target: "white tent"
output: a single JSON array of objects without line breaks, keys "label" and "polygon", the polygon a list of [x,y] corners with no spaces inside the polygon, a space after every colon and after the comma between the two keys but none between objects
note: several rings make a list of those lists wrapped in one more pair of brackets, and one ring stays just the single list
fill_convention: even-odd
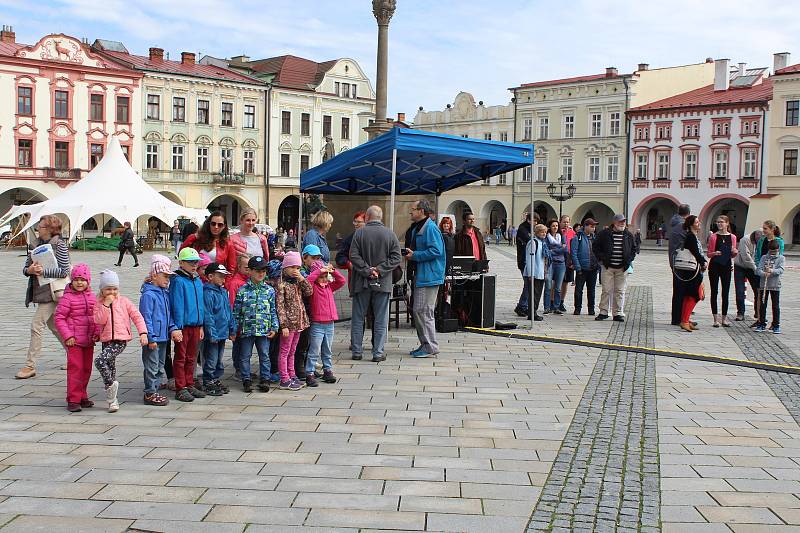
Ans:
[{"label": "white tent", "polygon": [[0,226],[21,215],[29,214],[30,218],[26,225],[18,231],[21,233],[35,225],[43,215],[65,214],[70,222],[70,241],[86,221],[98,214],[109,214],[121,222],[134,221],[144,215],[154,216],[168,225],[172,225],[173,221],[182,216],[197,219],[200,223],[209,215],[208,210],[185,207],[171,201],[157,192],[138,175],[129,164],[116,137],[112,137],[107,152],[97,166],[82,179],[68,188],[58,196],[40,203],[16,206],[0,218]]}]

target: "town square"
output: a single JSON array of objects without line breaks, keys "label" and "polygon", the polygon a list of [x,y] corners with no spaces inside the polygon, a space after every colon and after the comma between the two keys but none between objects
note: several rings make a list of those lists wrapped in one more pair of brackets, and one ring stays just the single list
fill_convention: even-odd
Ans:
[{"label": "town square", "polygon": [[[297,4],[111,4],[102,13],[74,0],[0,4],[0,293],[0,530],[12,532],[573,532],[800,533],[800,331],[793,328],[800,316],[800,42],[795,12],[770,2],[762,18],[750,19],[742,6],[727,6],[725,33],[708,23],[726,3],[692,6],[678,0],[664,12],[625,2],[579,3],[575,10],[546,0],[428,4],[414,0]],[[576,22],[569,44],[555,44],[568,21]],[[452,29],[484,24],[482,36]],[[613,34],[626,31],[637,45],[622,44]],[[759,37],[749,41],[734,35],[746,29]]]}]

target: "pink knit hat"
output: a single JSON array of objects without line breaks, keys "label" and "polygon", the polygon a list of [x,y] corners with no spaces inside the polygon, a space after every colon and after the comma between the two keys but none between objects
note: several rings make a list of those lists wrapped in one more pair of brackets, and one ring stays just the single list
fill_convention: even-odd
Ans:
[{"label": "pink knit hat", "polygon": [[285,269],[289,267],[300,267],[302,264],[302,260],[299,252],[293,251],[285,254],[282,264],[282,269]]},{"label": "pink knit hat", "polygon": [[71,279],[79,278],[86,279],[87,283],[91,284],[91,274],[90,267],[86,264],[82,263],[78,263],[73,266],[71,273]]},{"label": "pink knit hat", "polygon": [[207,266],[212,263],[212,261],[209,256],[205,253],[203,252],[199,252],[200,259],[197,266],[199,268],[197,269],[202,268]]},{"label": "pink knit hat", "polygon": [[310,269],[312,273],[323,268],[326,264],[324,262],[320,260],[316,260],[311,264]]},{"label": "pink knit hat", "polygon": [[150,275],[152,276],[161,273],[165,273],[171,275],[174,273],[171,268],[171,259],[163,255],[158,254],[154,254],[151,258],[151,262]]}]

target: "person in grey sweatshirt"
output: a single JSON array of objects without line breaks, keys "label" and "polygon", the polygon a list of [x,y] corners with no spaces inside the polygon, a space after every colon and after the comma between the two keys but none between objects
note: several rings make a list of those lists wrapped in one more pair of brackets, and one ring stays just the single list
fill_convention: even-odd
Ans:
[{"label": "person in grey sweatshirt", "polygon": [[[668,256],[670,267],[672,269],[675,252],[679,249],[682,248],[686,237],[686,232],[683,228],[684,222],[689,215],[691,211],[688,204],[683,204],[678,207],[678,212],[673,216],[669,222],[667,235],[669,246]],[[683,284],[673,275],[673,290],[671,310],[671,325],[679,325],[681,322],[681,313],[684,297]]]},{"label": "person in grey sweatshirt", "polygon": [[767,299],[771,300],[772,316],[771,331],[775,334],[781,334],[779,300],[781,284],[781,277],[784,273],[785,257],[779,253],[780,243],[775,239],[769,243],[769,253],[761,256],[756,272],[761,279],[760,284],[758,307],[759,317],[755,332],[764,332],[766,328],[766,309]]},{"label": "person in grey sweatshirt", "polygon": [[[754,259],[755,245],[759,240],[761,236],[761,232],[757,230],[748,235],[746,235],[738,242],[738,253],[734,259],[734,282],[736,298],[737,315],[735,321],[743,321],[745,317],[746,283],[749,282],[754,294],[754,302],[756,300],[759,284],[759,278],[756,274],[756,270],[757,266]],[[755,318],[759,318],[756,313]]]}]

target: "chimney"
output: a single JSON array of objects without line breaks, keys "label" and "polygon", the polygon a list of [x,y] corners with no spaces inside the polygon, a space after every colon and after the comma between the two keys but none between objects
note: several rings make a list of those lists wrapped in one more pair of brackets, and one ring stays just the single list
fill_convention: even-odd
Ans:
[{"label": "chimney", "polygon": [[195,53],[189,52],[182,52],[181,55],[181,63],[185,65],[194,65],[195,63]]},{"label": "chimney", "polygon": [[398,112],[397,117],[397,121],[400,122],[405,122],[405,113]]},{"label": "chimney", "polygon": [[744,76],[746,71],[746,63],[741,62],[739,63],[738,64],[738,76]]},{"label": "chimney", "polygon": [[14,44],[15,42],[15,33],[12,26],[2,25],[2,31],[0,31],[0,42]]},{"label": "chimney", "polygon": [[774,53],[774,62],[773,73],[774,73],[781,69],[786,67],[789,63],[790,53],[786,52],[780,53]]},{"label": "chimney", "polygon": [[649,64],[645,63],[639,63],[638,66],[637,70],[640,71],[645,71],[649,70]]},{"label": "chimney", "polygon": [[618,75],[618,71],[616,67],[607,67],[605,76],[608,78],[612,77],[616,77]]},{"label": "chimney", "polygon": [[234,63],[246,63],[250,60],[249,56],[243,55],[239,55],[237,56],[232,56],[231,58],[231,62]]},{"label": "chimney", "polygon": [[163,61],[164,57],[164,51],[162,48],[152,47],[149,50],[149,59],[152,61]]},{"label": "chimney", "polygon": [[714,91],[724,91],[729,89],[729,59],[716,59],[715,63]]}]

